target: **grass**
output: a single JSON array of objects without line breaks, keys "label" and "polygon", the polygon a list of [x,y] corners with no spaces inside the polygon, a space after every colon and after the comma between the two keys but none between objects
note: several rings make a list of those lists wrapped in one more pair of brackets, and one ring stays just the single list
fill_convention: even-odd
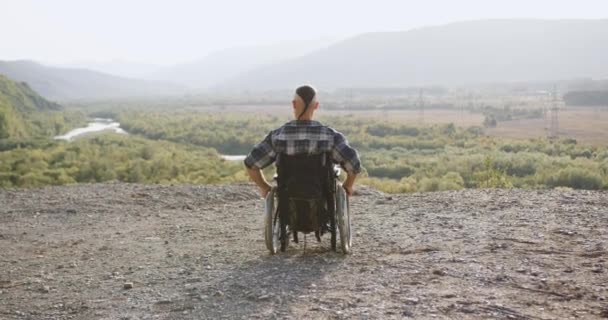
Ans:
[{"label": "grass", "polygon": [[[559,134],[559,138],[575,138],[579,143],[597,146],[604,146],[608,145],[608,107],[603,108],[569,107],[558,112]],[[548,136],[550,125],[550,115],[545,119],[529,119],[503,122],[499,122],[496,128],[490,128],[485,131],[489,136],[498,137],[520,139],[543,137]]]}]

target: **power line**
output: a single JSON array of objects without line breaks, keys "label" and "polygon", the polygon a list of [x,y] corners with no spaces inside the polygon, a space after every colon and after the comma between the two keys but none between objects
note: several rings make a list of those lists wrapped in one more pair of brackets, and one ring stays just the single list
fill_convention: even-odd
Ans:
[{"label": "power line", "polygon": [[423,125],[424,123],[424,116],[425,118],[424,109],[424,103],[423,90],[422,87],[419,91],[418,106],[419,106],[420,114],[420,120]]},{"label": "power line", "polygon": [[557,139],[559,136],[559,126],[558,111],[559,113],[557,94],[557,89],[556,85],[554,85],[552,95],[551,118],[550,129],[550,133],[549,138],[553,139]]}]

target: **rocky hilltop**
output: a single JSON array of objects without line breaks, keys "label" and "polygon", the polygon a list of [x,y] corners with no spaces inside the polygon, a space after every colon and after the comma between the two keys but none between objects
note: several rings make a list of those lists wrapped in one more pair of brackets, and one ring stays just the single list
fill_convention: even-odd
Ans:
[{"label": "rocky hilltop", "polygon": [[470,190],[455,192],[388,195],[363,187],[351,201],[354,233],[352,256],[329,252],[329,237],[319,244],[308,237],[307,246],[292,244],[288,252],[273,256],[267,254],[263,239],[262,204],[251,185],[197,186],[163,186],[114,183],[110,184],[78,185],[25,190],[0,190],[0,318],[5,319],[319,319],[404,319],[564,319],[571,318],[592,319],[608,317],[608,231],[608,194],[604,192],[574,191]]}]

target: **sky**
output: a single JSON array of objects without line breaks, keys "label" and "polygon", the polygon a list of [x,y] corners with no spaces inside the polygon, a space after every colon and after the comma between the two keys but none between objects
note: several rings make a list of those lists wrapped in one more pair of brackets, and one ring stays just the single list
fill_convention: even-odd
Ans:
[{"label": "sky", "polygon": [[366,32],[391,31],[403,31],[415,28],[466,20],[506,18],[564,19],[568,18],[591,19],[608,18],[608,1],[602,0],[499,0],[428,0],[424,1],[358,0],[220,0],[214,1],[198,0],[0,0],[0,60],[30,59],[45,63],[64,64],[87,61],[92,62],[124,61],[160,65],[168,65],[197,60],[214,51],[241,46],[265,45],[330,37],[340,39]]}]

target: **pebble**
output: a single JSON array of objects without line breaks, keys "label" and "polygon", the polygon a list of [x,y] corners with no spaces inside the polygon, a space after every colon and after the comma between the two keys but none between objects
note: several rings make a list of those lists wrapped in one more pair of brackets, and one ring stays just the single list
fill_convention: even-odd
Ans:
[{"label": "pebble", "polygon": [[438,269],[436,269],[432,271],[432,274],[441,276],[445,276],[447,273],[445,271]]},{"label": "pebble", "polygon": [[126,289],[132,289],[134,285],[133,282],[126,282],[123,284],[123,288]]},{"label": "pebble", "polygon": [[40,290],[41,292],[45,293],[49,293],[50,291],[50,287],[45,285],[46,286],[42,286]]}]

